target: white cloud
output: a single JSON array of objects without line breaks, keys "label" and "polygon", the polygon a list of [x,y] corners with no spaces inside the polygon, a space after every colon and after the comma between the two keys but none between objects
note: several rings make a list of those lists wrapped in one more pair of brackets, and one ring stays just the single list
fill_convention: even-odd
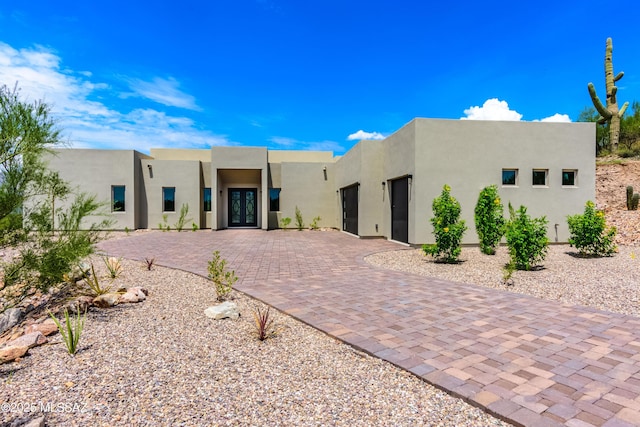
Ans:
[{"label": "white cloud", "polygon": [[[523,115],[514,110],[510,109],[506,101],[501,101],[496,98],[492,98],[485,101],[482,107],[474,106],[464,110],[466,117],[461,117],[461,120],[487,120],[510,121],[519,121],[522,119]],[[537,119],[531,121],[535,122],[571,122],[570,117],[566,114],[555,113],[554,115],[539,120]]]},{"label": "white cloud", "polygon": [[[152,109],[135,108],[130,111],[119,111],[104,102],[92,101],[90,97],[106,99],[114,95],[110,86],[104,83],[91,81],[92,74],[85,70],[76,72],[61,68],[62,59],[53,50],[40,46],[24,49],[16,49],[0,41],[0,83],[12,87],[17,82],[22,99],[29,101],[42,100],[48,104],[72,146],[87,148],[133,149],[147,151],[152,147],[184,148],[195,147],[207,148],[213,145],[233,145],[226,137],[198,129],[193,120],[187,117],[170,115],[164,112]],[[185,108],[197,108],[194,99],[177,90],[179,84],[175,80],[152,79],[150,83],[136,86],[143,93]]]},{"label": "white cloud", "polygon": [[133,78],[125,79],[133,93],[131,94],[123,94],[123,97],[136,96],[149,99],[160,104],[173,107],[177,107],[192,110],[202,110],[196,104],[194,97],[179,90],[180,83],[174,78],[165,79],[156,77],[149,81],[145,81],[141,79]]},{"label": "white cloud", "polygon": [[367,132],[362,130],[358,130],[358,131],[348,136],[347,140],[353,141],[351,140],[380,140],[385,138],[385,136],[378,132]]},{"label": "white cloud", "polygon": [[523,115],[514,110],[510,110],[507,102],[498,100],[496,97],[485,101],[482,107],[476,106],[472,106],[468,109],[463,110],[467,117],[461,117],[462,120],[493,120],[516,121],[520,121]]},{"label": "white cloud", "polygon": [[[570,117],[566,114],[561,114],[557,113],[552,116],[541,119],[540,122],[558,122],[567,123],[571,122],[571,121]],[[536,121],[538,120],[533,120]]]}]

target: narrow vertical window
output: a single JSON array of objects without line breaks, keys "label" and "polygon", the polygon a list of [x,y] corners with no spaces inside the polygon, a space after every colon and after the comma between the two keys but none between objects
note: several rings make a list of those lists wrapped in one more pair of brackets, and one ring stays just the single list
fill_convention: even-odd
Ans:
[{"label": "narrow vertical window", "polygon": [[163,197],[163,212],[175,212],[175,187],[162,187]]},{"label": "narrow vertical window", "polygon": [[112,206],[112,212],[125,212],[125,186],[111,186]]},{"label": "narrow vertical window", "polygon": [[576,186],[577,184],[577,170],[563,170],[562,173],[562,186]]},{"label": "narrow vertical window", "polygon": [[206,212],[210,212],[211,210],[211,188],[204,188],[203,199],[203,204],[205,213]]},{"label": "narrow vertical window", "polygon": [[505,186],[514,186],[518,185],[518,169],[503,169],[502,172],[502,185]]},{"label": "narrow vertical window", "polygon": [[281,189],[279,188],[271,188],[270,190],[269,188],[270,204],[270,211],[279,211],[280,209],[280,193]]},{"label": "narrow vertical window", "polygon": [[534,169],[533,172],[532,176],[532,180],[533,186],[548,186],[548,180],[547,182],[548,174],[548,170],[544,169]]}]

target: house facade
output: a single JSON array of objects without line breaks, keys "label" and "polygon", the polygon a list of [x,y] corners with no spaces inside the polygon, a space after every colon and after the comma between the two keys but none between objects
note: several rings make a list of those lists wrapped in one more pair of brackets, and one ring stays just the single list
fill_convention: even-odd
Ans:
[{"label": "house facade", "polygon": [[151,149],[149,155],[130,150],[62,149],[49,159],[50,168],[59,172],[62,178],[105,201],[110,208],[116,229],[156,228],[177,223],[182,206],[189,206],[187,229],[194,224],[199,228],[216,230],[235,227],[278,229],[281,218],[290,217],[294,226],[297,206],[307,225],[316,217],[320,217],[319,226],[336,228],[361,237],[382,237],[410,244],[432,243],[432,202],[446,183],[461,204],[463,217],[469,228],[464,237],[464,243],[477,244],[473,215],[478,196],[483,187],[495,184],[505,205],[525,205],[532,216],[547,216],[549,241],[566,242],[569,236],[565,217],[582,212],[587,200],[595,200],[595,151],[593,141],[595,127],[593,123],[550,123],[423,119],[416,118],[385,139],[360,141],[343,156],[334,157],[333,152],[268,150],[264,147],[213,147],[209,149]]}]

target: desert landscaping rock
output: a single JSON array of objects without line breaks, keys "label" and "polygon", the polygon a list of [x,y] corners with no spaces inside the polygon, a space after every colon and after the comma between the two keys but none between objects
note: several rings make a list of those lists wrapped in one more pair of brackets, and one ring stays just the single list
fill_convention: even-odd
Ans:
[{"label": "desert landscaping rock", "polygon": [[48,342],[47,338],[39,331],[34,331],[36,332],[27,333],[13,340],[6,343],[5,344],[6,347],[21,347],[25,346],[28,348],[32,348],[37,346],[42,345]]},{"label": "desert landscaping rock", "polygon": [[117,293],[107,293],[94,298],[92,302],[96,307],[103,308],[107,308],[115,306],[119,303],[121,294]]},{"label": "desert landscaping rock", "polygon": [[1,334],[17,325],[22,319],[24,313],[22,309],[17,307],[13,307],[15,308],[10,308],[0,315],[0,334]]},{"label": "desert landscaping rock", "polygon": [[57,332],[58,331],[57,326],[53,320],[53,319],[48,318],[43,321],[39,323],[32,324],[26,327],[24,333],[27,334],[34,332],[41,332],[44,336],[48,336]]},{"label": "desert landscaping rock", "polygon": [[216,320],[229,318],[236,319],[241,316],[238,310],[237,304],[229,301],[222,302],[224,303],[213,306],[207,308],[204,313],[207,317]]},{"label": "desert landscaping rock", "polygon": [[7,346],[0,348],[0,364],[8,363],[13,361],[25,355],[29,349],[29,346]]}]

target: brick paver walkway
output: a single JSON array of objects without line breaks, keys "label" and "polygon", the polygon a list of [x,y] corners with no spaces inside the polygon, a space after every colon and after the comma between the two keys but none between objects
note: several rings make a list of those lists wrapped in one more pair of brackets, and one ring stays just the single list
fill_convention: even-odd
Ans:
[{"label": "brick paver walkway", "polygon": [[122,239],[103,242],[100,247],[110,254],[136,259],[155,257],[157,264],[206,275],[206,266],[213,250],[219,250],[240,277],[237,288],[343,341],[416,374],[432,384],[483,408],[512,423],[529,426],[565,425],[570,426],[623,426],[640,425],[640,318],[552,302],[507,292],[375,268],[362,261],[365,255],[380,251],[402,249],[399,245],[381,240],[360,240],[340,232],[226,230],[218,232],[145,233]]}]

